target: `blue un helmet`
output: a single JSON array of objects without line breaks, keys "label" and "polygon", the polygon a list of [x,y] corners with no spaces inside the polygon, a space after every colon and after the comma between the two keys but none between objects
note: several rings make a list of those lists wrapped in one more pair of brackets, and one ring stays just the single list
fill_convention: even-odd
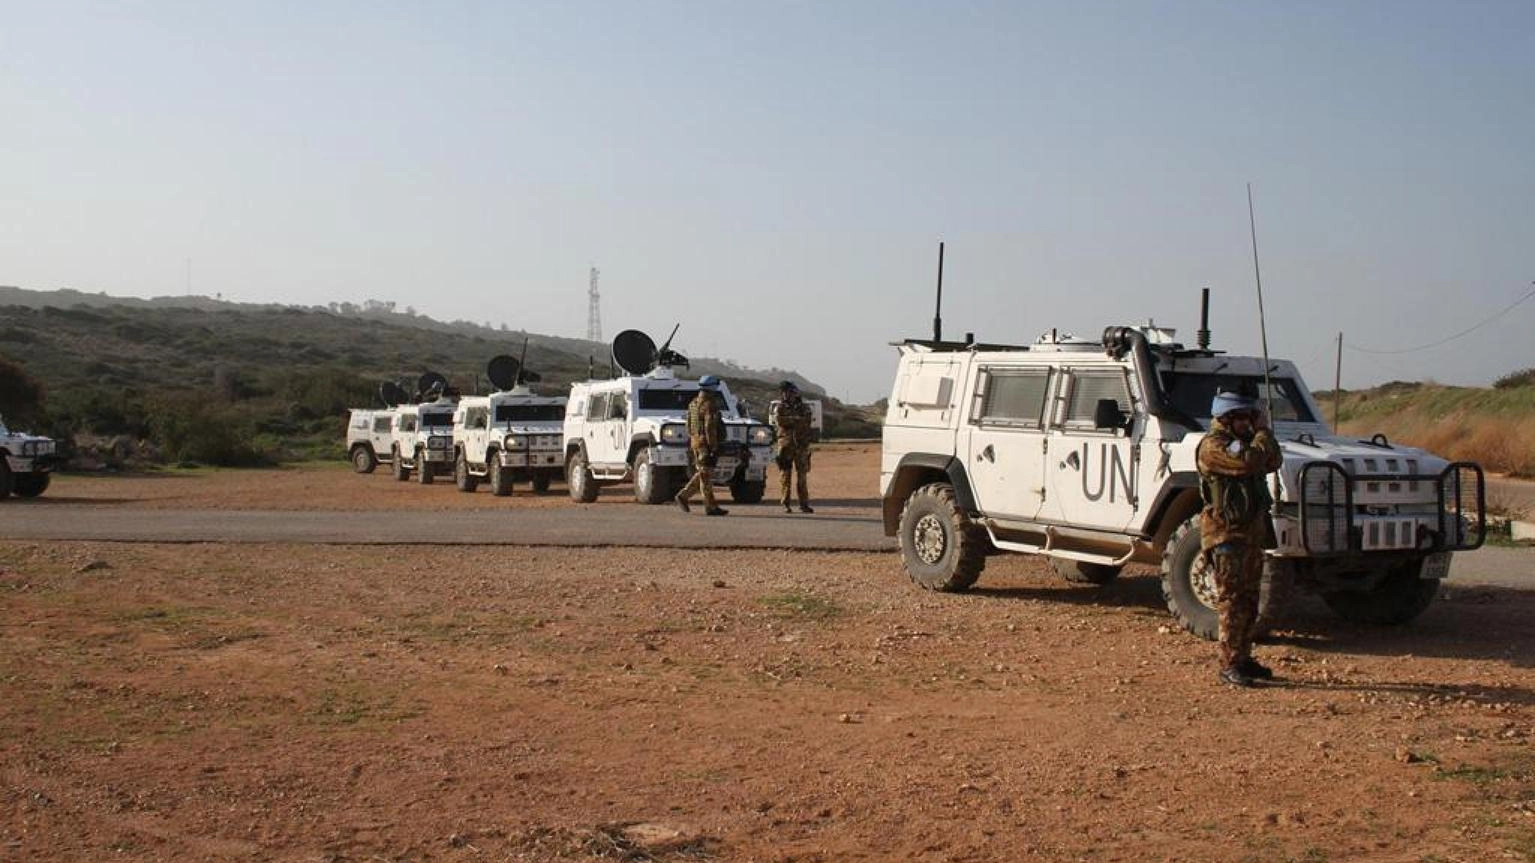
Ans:
[{"label": "blue un helmet", "polygon": [[721,381],[717,376],[711,375],[704,375],[698,380],[698,384],[702,389],[717,390],[721,385]]},{"label": "blue un helmet", "polygon": [[1211,417],[1218,419],[1234,411],[1243,411],[1256,412],[1260,407],[1258,398],[1227,391],[1217,392],[1212,401],[1211,408]]}]

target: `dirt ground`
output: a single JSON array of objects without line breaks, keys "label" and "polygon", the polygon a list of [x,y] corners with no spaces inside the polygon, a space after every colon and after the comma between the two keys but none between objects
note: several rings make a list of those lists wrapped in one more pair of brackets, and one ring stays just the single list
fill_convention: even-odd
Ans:
[{"label": "dirt ground", "polygon": [[[994,557],[975,592],[927,594],[905,580],[893,555],[723,551],[177,545],[0,543],[0,860],[554,861],[1131,860],[1290,861],[1470,861],[1535,859],[1535,615],[1535,591],[1454,588],[1412,626],[1396,630],[1346,626],[1310,603],[1261,651],[1283,680],[1260,691],[1233,691],[1215,683],[1214,647],[1171,628],[1153,575],[1130,575],[1102,589],[1067,586],[1033,558]],[[334,471],[310,469],[118,480],[63,478],[57,492],[133,506],[547,506],[564,497],[495,499]],[[821,492],[873,497],[868,448],[817,456]]]}]

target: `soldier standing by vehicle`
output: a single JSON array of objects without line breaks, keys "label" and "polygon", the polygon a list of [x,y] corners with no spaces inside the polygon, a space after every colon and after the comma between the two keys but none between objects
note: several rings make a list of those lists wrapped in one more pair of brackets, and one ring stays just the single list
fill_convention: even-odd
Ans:
[{"label": "soldier standing by vehicle", "polygon": [[1282,465],[1282,452],[1269,427],[1268,419],[1254,396],[1219,391],[1212,401],[1210,430],[1197,446],[1197,463],[1204,506],[1200,518],[1201,552],[1214,574],[1219,618],[1220,680],[1233,686],[1250,687],[1258,680],[1272,679],[1272,671],[1252,658],[1251,652],[1259,604],[1265,549],[1276,546],[1269,513],[1272,502],[1265,476]]},{"label": "soldier standing by vehicle", "polygon": [[687,431],[694,468],[694,474],[688,483],[675,497],[676,504],[685,512],[690,511],[689,500],[695,491],[701,492],[705,506],[705,514],[709,516],[724,516],[729,512],[718,506],[714,497],[712,472],[717,460],[723,435],[719,392],[720,382],[715,375],[705,375],[699,379],[699,391],[688,407]]},{"label": "soldier standing by vehicle", "polygon": [[790,504],[791,474],[797,474],[796,489],[799,501],[799,510],[803,513],[814,513],[809,503],[808,478],[811,456],[810,448],[813,418],[810,406],[805,403],[796,384],[786,379],[780,383],[780,398],[774,418],[778,450],[776,462],[780,472],[781,502],[786,513],[792,512]]}]

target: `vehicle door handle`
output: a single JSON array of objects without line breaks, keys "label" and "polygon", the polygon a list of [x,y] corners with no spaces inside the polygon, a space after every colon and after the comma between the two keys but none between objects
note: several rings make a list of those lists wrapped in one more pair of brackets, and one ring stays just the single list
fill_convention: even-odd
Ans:
[{"label": "vehicle door handle", "polygon": [[995,451],[993,445],[988,444],[981,452],[978,457],[984,459],[989,462],[995,463]]}]

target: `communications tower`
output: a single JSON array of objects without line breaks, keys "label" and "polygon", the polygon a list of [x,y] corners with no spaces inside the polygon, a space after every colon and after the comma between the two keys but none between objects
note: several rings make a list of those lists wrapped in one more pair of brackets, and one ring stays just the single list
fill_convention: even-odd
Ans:
[{"label": "communications tower", "polygon": [[587,340],[601,343],[602,337],[600,308],[599,279],[599,269],[591,266],[589,281],[589,305],[587,335]]}]

